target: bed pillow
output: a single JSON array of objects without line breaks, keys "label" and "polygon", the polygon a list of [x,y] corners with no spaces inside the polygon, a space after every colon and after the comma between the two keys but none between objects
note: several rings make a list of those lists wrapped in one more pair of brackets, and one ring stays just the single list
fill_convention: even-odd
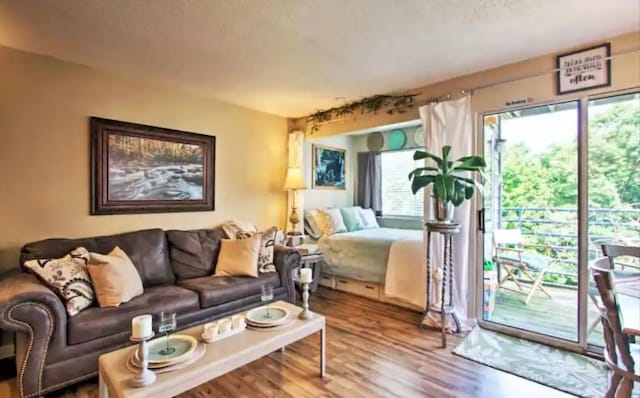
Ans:
[{"label": "bed pillow", "polygon": [[321,216],[320,219],[320,225],[322,229],[322,236],[328,236],[338,233],[348,232],[344,222],[340,209],[336,208],[331,208],[327,209],[319,209],[318,211]]},{"label": "bed pillow", "polygon": [[322,236],[322,229],[320,225],[320,217],[319,213],[317,209],[313,210],[307,211],[304,212],[304,223],[305,231],[312,239],[319,240]]},{"label": "bed pillow", "polygon": [[377,221],[376,216],[373,210],[371,209],[361,209],[360,214],[362,221],[364,225],[363,229],[372,229],[379,228],[379,225]]},{"label": "bed pillow", "polygon": [[360,214],[362,208],[358,206],[353,207],[341,208],[340,210],[344,223],[346,227],[349,232],[356,231],[364,229],[364,223]]}]

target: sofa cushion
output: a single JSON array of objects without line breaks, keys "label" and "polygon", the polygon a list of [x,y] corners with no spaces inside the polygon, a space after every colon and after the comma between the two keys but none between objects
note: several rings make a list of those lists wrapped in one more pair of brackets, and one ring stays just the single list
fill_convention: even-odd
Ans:
[{"label": "sofa cushion", "polygon": [[170,230],[166,232],[169,246],[169,252],[171,265],[178,280],[182,280],[213,275],[218,258],[220,249],[221,239],[225,238],[225,231],[220,227],[213,229],[192,230],[190,231]]},{"label": "sofa cushion", "polygon": [[261,286],[267,283],[272,284],[274,288],[280,287],[280,278],[277,272],[260,274],[257,278],[242,276],[222,276],[204,277],[186,280],[178,283],[180,286],[198,293],[201,307],[206,308],[248,297],[261,294]]},{"label": "sofa cushion", "polygon": [[54,238],[26,244],[21,251],[21,264],[31,259],[57,258],[61,257],[77,247],[84,247],[90,252],[107,254],[117,246],[126,252],[138,271],[145,287],[175,283],[175,277],[170,265],[166,237],[164,231],[160,229],[150,229],[113,235],[75,239]]},{"label": "sofa cushion", "polygon": [[[199,310],[198,294],[190,290],[172,285],[147,288],[143,294],[116,308],[104,308],[92,307],[68,319],[68,343],[73,345],[96,339],[98,338],[128,331],[131,327],[131,319],[137,315],[146,314],[157,314],[163,311],[173,311],[179,315],[190,312]],[[154,323],[157,321],[154,315]]]}]

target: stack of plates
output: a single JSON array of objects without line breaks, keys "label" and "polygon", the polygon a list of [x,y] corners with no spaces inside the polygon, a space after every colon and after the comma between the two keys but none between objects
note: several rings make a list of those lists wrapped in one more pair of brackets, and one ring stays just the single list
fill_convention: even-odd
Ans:
[{"label": "stack of plates", "polygon": [[267,311],[267,306],[253,309],[248,312],[245,317],[246,319],[247,326],[257,329],[271,329],[285,325],[291,322],[293,319],[289,311],[285,308],[277,306],[269,306]]},{"label": "stack of plates", "polygon": [[[169,336],[168,341],[169,345],[173,350],[169,353],[164,352],[167,346],[167,341],[165,337],[155,339],[147,343],[148,353],[147,357],[148,363],[148,368],[157,371],[163,371],[175,370],[194,362],[204,354],[205,347],[203,344],[199,344],[197,340],[191,336],[178,334]],[[140,354],[139,349],[134,350],[129,359],[129,367],[140,368]]]}]

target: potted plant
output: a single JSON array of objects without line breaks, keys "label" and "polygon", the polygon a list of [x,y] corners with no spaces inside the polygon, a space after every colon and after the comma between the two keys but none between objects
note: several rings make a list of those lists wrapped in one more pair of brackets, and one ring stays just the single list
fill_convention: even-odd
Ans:
[{"label": "potted plant", "polygon": [[480,156],[466,156],[453,161],[449,159],[451,146],[442,146],[442,158],[428,152],[418,150],[414,154],[413,160],[429,159],[433,160],[436,166],[419,167],[409,173],[412,191],[415,195],[421,189],[433,184],[433,195],[435,199],[436,219],[441,222],[452,222],[454,208],[460,205],[466,200],[472,199],[475,189],[482,191],[482,184],[472,178],[465,175],[470,172],[478,174],[483,181],[486,164],[484,158]]}]

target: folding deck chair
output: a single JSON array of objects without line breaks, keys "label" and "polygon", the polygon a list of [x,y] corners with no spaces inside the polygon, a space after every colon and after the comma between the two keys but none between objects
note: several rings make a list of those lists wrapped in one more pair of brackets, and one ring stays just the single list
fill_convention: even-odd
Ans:
[{"label": "folding deck chair", "polygon": [[[551,247],[544,245],[527,245],[523,244],[522,232],[518,229],[498,229],[493,232],[494,254],[493,260],[498,266],[498,268],[504,270],[505,275],[501,276],[498,287],[526,295],[525,304],[528,304],[536,290],[540,291],[550,298],[552,297],[542,284],[544,275],[548,267],[552,264],[554,260],[551,256]],[[531,251],[524,250],[529,247],[534,248],[544,248],[546,255]],[[533,285],[527,286],[519,280],[520,274],[530,280]],[[504,285],[507,281],[511,281],[516,285],[517,289],[512,288]]]}]

